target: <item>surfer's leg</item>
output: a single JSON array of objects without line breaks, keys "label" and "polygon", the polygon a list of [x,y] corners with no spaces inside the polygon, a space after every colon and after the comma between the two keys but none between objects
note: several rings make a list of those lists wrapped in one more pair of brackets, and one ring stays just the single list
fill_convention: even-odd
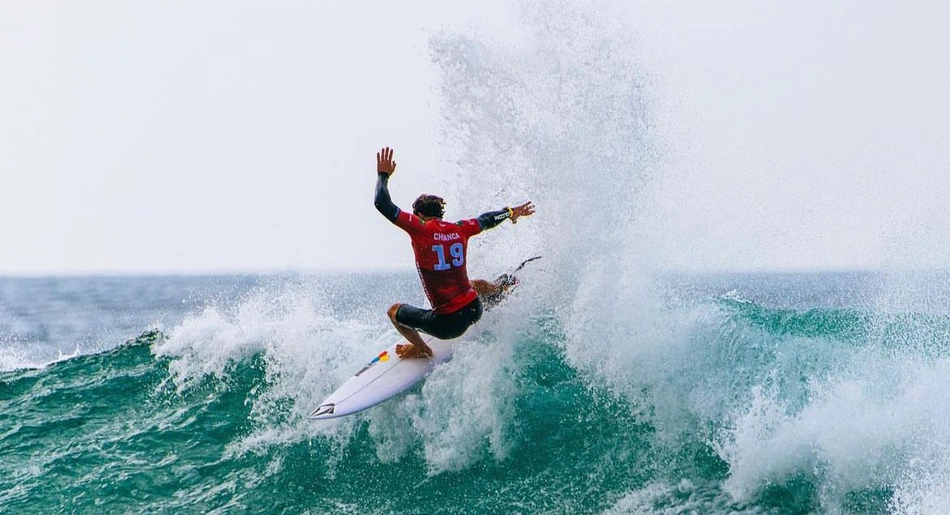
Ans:
[{"label": "surfer's leg", "polygon": [[485,303],[486,308],[491,308],[500,303],[507,295],[510,289],[518,284],[518,279],[513,275],[503,274],[491,282],[485,280],[477,279],[471,281],[473,287],[479,296]]},{"label": "surfer's leg", "polygon": [[483,303],[480,297],[476,297],[476,299],[458,311],[447,315],[436,315],[437,323],[440,332],[435,335],[441,339],[452,339],[460,337],[474,324],[480,319],[483,313]]},{"label": "surfer's leg", "polygon": [[432,357],[432,351],[426,344],[417,330],[401,323],[397,319],[397,315],[403,304],[398,303],[391,306],[388,311],[388,315],[396,330],[412,345],[397,345],[396,348],[397,355],[402,358],[427,358]]},{"label": "surfer's leg", "polygon": [[473,287],[478,295],[483,298],[490,296],[497,295],[502,292],[502,288],[498,285],[482,279],[476,279],[471,281]]}]

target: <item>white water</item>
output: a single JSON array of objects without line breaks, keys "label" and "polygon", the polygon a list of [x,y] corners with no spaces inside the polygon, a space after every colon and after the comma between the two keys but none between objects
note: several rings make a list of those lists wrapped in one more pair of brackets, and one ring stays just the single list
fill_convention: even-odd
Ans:
[{"label": "white water", "polygon": [[[465,206],[477,207],[506,201],[524,191],[537,203],[540,216],[483,243],[485,254],[513,259],[512,253],[535,247],[545,256],[546,281],[539,288],[539,305],[553,306],[567,334],[564,351],[570,365],[590,373],[593,381],[623,395],[657,427],[657,444],[674,446],[681,439],[706,441],[730,467],[724,489],[735,504],[750,502],[765,488],[803,474],[817,476],[820,505],[831,512],[842,508],[850,492],[892,487],[896,493],[890,508],[898,512],[931,512],[943,499],[950,472],[950,452],[944,446],[950,403],[945,400],[947,360],[920,355],[927,342],[908,327],[857,346],[827,337],[780,337],[755,329],[710,305],[675,311],[659,306],[650,270],[666,258],[651,245],[667,228],[663,221],[651,218],[651,205],[661,185],[653,181],[661,163],[647,70],[637,60],[637,46],[622,27],[564,6],[526,8],[524,34],[509,41],[483,41],[453,35],[433,39],[434,59],[443,71],[443,97],[449,148],[456,153]],[[887,288],[869,303],[893,306],[894,288]],[[903,309],[933,309],[912,300]],[[946,347],[948,335],[936,336]]]},{"label": "white water", "polygon": [[[627,398],[632,409],[656,428],[655,447],[673,449],[697,441],[709,446],[729,468],[725,483],[713,484],[662,478],[625,496],[615,507],[616,513],[718,509],[756,512],[755,500],[769,488],[803,476],[816,483],[822,511],[843,511],[850,493],[892,488],[891,510],[900,513],[939,513],[950,484],[946,396],[948,360],[919,352],[923,342],[893,348],[885,333],[879,341],[846,342],[823,336],[775,336],[712,301],[675,309],[662,305],[650,270],[665,259],[652,243],[666,228],[650,214],[662,144],[656,141],[648,73],[637,61],[636,43],[619,27],[577,11],[562,15],[554,8],[528,8],[523,33],[514,43],[443,34],[432,39],[433,60],[441,71],[446,155],[452,162],[446,196],[459,212],[476,213],[530,197],[538,206],[538,216],[493,231],[473,241],[473,275],[488,275],[535,252],[544,255],[543,265],[504,314],[492,314],[464,341],[452,362],[438,369],[419,391],[365,413],[381,461],[397,461],[421,446],[431,474],[462,469],[485,458],[503,461],[517,442],[512,435],[516,370],[509,369],[520,322],[546,309],[553,310],[567,336],[562,349],[567,360],[596,386]],[[318,402],[394,337],[381,316],[335,316],[305,287],[282,292],[264,290],[230,310],[215,307],[186,319],[155,352],[173,357],[173,372],[180,388],[207,374],[225,374],[229,363],[263,351],[273,387],[255,411],[265,421],[282,399],[292,399],[296,414],[249,437],[237,451],[321,436],[343,442],[354,434],[358,418],[315,424],[302,418]]]}]

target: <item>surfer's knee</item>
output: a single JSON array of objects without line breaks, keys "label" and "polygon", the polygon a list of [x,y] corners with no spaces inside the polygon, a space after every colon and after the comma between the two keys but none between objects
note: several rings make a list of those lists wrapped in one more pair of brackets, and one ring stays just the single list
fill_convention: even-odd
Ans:
[{"label": "surfer's knee", "polygon": [[397,303],[395,304],[394,304],[388,309],[387,314],[392,321],[395,322],[396,320],[396,315],[398,311],[402,304],[401,303]]},{"label": "surfer's knee", "polygon": [[482,297],[495,293],[497,288],[493,288],[492,284],[485,280],[479,279],[473,279],[471,283],[477,294]]}]

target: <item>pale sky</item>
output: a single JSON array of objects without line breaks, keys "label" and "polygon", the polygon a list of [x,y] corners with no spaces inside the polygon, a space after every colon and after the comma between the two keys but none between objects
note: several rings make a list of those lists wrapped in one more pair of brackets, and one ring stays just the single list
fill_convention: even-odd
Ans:
[{"label": "pale sky", "polygon": [[[382,144],[395,147],[399,168],[392,187],[394,199],[405,208],[422,191],[438,192],[446,157],[441,149],[439,72],[430,62],[429,37],[441,31],[498,39],[520,30],[515,6],[500,2],[119,1],[2,2],[0,11],[0,168],[4,178],[0,198],[0,274],[140,273],[412,268],[411,253],[406,238],[371,207],[376,151]],[[649,75],[664,155],[655,208],[661,214],[665,262],[677,269],[819,269],[950,266],[950,118],[947,20],[950,9],[939,2],[853,2],[595,3],[597,15],[623,18]]]}]

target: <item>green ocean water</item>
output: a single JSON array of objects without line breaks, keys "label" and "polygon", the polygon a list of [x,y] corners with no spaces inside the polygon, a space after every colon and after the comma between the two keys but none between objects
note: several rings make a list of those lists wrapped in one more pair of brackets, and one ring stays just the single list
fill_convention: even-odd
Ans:
[{"label": "green ocean water", "polygon": [[[4,471],[0,502],[8,509],[23,513],[56,511],[71,512],[203,512],[232,509],[259,512],[483,512],[501,509],[531,512],[572,510],[589,511],[610,505],[609,491],[619,492],[643,479],[645,472],[636,470],[632,458],[650,452],[637,438],[649,433],[649,427],[634,420],[618,400],[596,398],[570,368],[535,345],[518,358],[518,385],[523,388],[513,401],[519,443],[503,461],[494,460],[485,448],[486,458],[465,469],[428,477],[426,462],[413,451],[396,462],[381,462],[365,421],[355,423],[346,436],[267,445],[264,449],[238,453],[229,448],[258,429],[286,424],[314,424],[299,419],[302,408],[287,399],[284,412],[266,420],[256,420],[251,409],[268,387],[265,358],[258,353],[228,366],[224,377],[207,379],[179,394],[169,381],[168,360],[153,357],[150,346],[165,336],[151,331],[109,352],[62,361],[39,371],[6,372],[2,377]],[[581,461],[599,473],[565,477],[562,472]],[[420,395],[420,387],[408,395]]]},{"label": "green ocean water", "polygon": [[[357,416],[331,421],[309,421],[305,414],[394,335],[340,308],[360,296],[367,317],[382,300],[374,285],[411,289],[413,277],[372,276],[332,280],[335,289],[300,280],[273,280],[230,298],[183,309],[164,330],[152,329],[105,350],[65,355],[46,366],[15,367],[0,373],[0,502],[3,513],[792,513],[940,513],[950,461],[943,445],[950,404],[942,394],[947,382],[950,316],[931,310],[901,310],[842,305],[835,285],[845,284],[880,299],[883,280],[875,277],[797,277],[685,279],[664,283],[663,319],[603,345],[577,337],[577,324],[527,292],[486,317],[460,346],[454,359],[408,393]],[[36,350],[56,343],[33,341]]]}]

